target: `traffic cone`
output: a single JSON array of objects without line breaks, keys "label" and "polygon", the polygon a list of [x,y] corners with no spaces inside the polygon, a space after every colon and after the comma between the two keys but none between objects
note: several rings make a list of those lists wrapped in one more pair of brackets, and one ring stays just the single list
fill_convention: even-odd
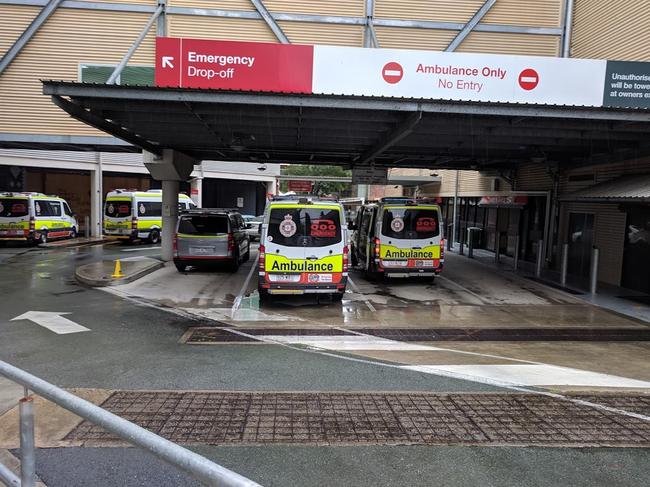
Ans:
[{"label": "traffic cone", "polygon": [[121,269],[121,264],[119,259],[115,261],[115,265],[113,275],[112,273],[112,278],[120,278],[124,277],[124,274],[122,274]]}]

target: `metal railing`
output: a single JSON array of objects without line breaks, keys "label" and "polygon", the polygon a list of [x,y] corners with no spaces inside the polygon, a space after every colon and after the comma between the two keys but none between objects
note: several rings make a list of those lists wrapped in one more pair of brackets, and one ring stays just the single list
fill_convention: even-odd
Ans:
[{"label": "metal railing", "polygon": [[172,465],[184,471],[205,485],[224,487],[260,487],[258,484],[207,459],[99,407],[3,361],[0,361],[0,375],[25,387],[25,397],[19,400],[20,433],[21,479],[0,463],[0,480],[9,486],[35,487],[35,454],[33,404],[33,397],[28,394],[31,391],[69,411],[105,429],[131,444],[140,447]]}]

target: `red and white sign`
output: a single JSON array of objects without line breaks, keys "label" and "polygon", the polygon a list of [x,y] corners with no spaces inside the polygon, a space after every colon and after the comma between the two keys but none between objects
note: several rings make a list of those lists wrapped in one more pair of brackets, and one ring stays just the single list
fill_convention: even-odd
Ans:
[{"label": "red and white sign", "polygon": [[607,60],[597,60],[400,50],[222,41],[172,38],[156,38],[156,86],[364,96],[389,97],[579,106],[603,106]]},{"label": "red and white sign", "polygon": [[404,74],[402,66],[396,62],[390,62],[385,64],[382,70],[382,77],[387,83],[394,84],[398,83],[402,78]]},{"label": "red and white sign", "polygon": [[533,69],[528,68],[522,71],[519,75],[518,81],[521,88],[528,91],[535,89],[539,83],[539,76],[537,72]]},{"label": "red and white sign", "polygon": [[312,191],[313,185],[312,181],[298,180],[289,180],[288,183],[288,190],[293,191],[299,193],[309,193]]},{"label": "red and white sign", "polygon": [[218,89],[269,91],[277,92],[312,93],[313,47],[309,46],[246,42],[220,41],[159,37],[156,41],[156,58],[155,81],[157,86]]}]

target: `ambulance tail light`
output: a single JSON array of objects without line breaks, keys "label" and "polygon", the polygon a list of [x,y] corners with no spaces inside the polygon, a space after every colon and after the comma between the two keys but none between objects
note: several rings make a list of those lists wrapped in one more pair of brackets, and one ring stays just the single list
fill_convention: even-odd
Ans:
[{"label": "ambulance tail light", "polygon": [[375,238],[374,244],[375,244],[374,250],[375,254],[375,255],[378,259],[380,257],[381,243],[379,238]]},{"label": "ambulance tail light", "polygon": [[138,226],[138,219],[134,217],[131,221],[131,226],[132,230],[137,230]]},{"label": "ambulance tail light", "polygon": [[177,257],[179,256],[178,249],[177,240],[177,236],[175,235],[173,239],[173,254],[176,258]]},{"label": "ambulance tail light", "polygon": [[440,259],[443,260],[444,260],[445,247],[445,239],[443,238],[441,239],[440,240]]},{"label": "ambulance tail light", "polygon": [[259,272],[264,274],[265,270],[265,246],[260,244],[258,252],[259,256]]},{"label": "ambulance tail light", "polygon": [[227,244],[228,252],[230,253],[234,251],[234,244],[233,235],[229,233],[228,236],[228,240]]},{"label": "ambulance tail light", "polygon": [[30,216],[29,223],[29,230],[31,231],[35,230],[35,218],[32,216]]},{"label": "ambulance tail light", "polygon": [[343,249],[343,263],[342,270],[343,274],[348,272],[349,258],[349,248],[346,244]]}]

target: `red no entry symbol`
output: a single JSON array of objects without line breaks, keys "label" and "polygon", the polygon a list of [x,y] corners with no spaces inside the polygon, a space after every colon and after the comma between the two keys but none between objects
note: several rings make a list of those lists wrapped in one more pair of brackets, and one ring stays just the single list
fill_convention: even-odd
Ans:
[{"label": "red no entry symbol", "polygon": [[518,81],[521,88],[528,91],[532,90],[538,86],[539,82],[539,74],[533,69],[529,68],[524,70],[520,73]]},{"label": "red no entry symbol", "polygon": [[403,68],[399,63],[395,62],[390,62],[383,66],[382,73],[383,78],[388,84],[393,84],[398,83],[402,79],[403,75]]}]

